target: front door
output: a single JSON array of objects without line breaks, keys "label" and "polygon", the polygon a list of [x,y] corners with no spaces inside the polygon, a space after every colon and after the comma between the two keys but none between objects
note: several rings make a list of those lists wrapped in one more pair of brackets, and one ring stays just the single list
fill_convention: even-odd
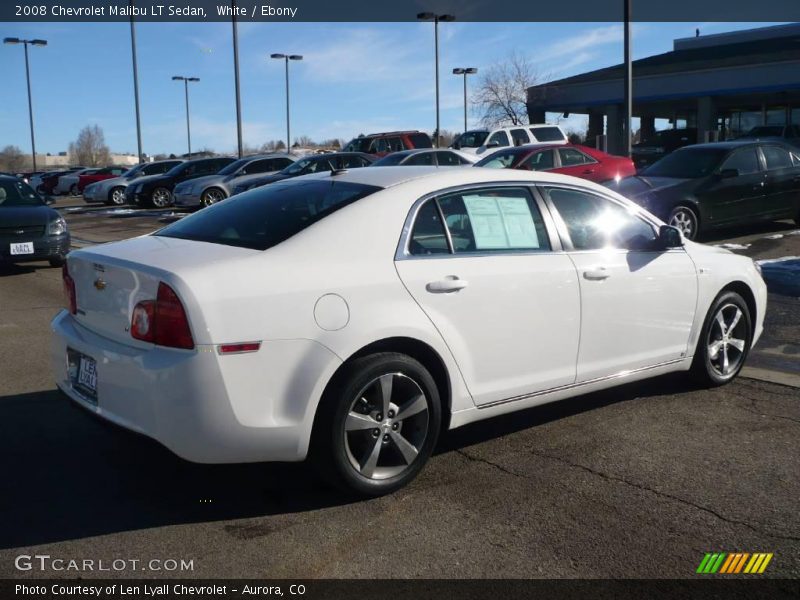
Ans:
[{"label": "front door", "polygon": [[766,193],[763,201],[765,217],[774,219],[787,218],[793,218],[800,215],[800,159],[794,156],[785,148],[774,145],[764,145],[762,149],[767,170]]},{"label": "front door", "polygon": [[566,254],[552,251],[555,240],[545,225],[540,206],[526,187],[482,187],[445,195],[428,201],[419,209],[405,249],[396,262],[399,275],[408,290],[433,323],[452,352],[475,403],[481,405],[574,383],[578,345],[580,310],[579,286],[574,266]]},{"label": "front door", "polygon": [[[747,146],[731,153],[720,166],[719,174],[707,184],[706,188],[698,191],[698,197],[710,216],[712,224],[717,225],[732,223],[765,214],[764,202],[766,182],[766,174],[762,169],[756,146]],[[733,175],[735,170],[737,175],[729,177],[727,175]]]},{"label": "front door", "polygon": [[595,193],[568,188],[550,187],[545,190],[552,212],[562,228],[562,234],[573,247],[567,252],[576,267],[581,289],[581,331],[576,381],[583,382],[657,365],[687,357],[687,345],[696,308],[698,284],[694,264],[682,248],[663,251],[655,250],[657,234],[654,225],[620,203]]}]

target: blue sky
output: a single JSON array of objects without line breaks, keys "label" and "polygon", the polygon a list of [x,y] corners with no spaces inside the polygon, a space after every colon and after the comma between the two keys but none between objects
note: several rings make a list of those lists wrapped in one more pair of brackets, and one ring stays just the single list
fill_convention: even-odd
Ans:
[{"label": "blue sky", "polygon": [[[432,23],[239,23],[243,124],[245,144],[256,146],[268,140],[285,138],[285,107],[283,62],[267,58],[273,52],[304,54],[304,61],[291,63],[292,136],[307,135],[316,140],[335,138],[349,139],[360,133],[397,129],[435,129]],[[30,49],[37,149],[38,153],[64,151],[85,124],[100,125],[113,152],[136,152],[129,23],[0,23],[0,37],[46,38],[50,46]],[[235,151],[236,133],[230,23],[136,23],[144,152],[151,154],[186,151],[183,84],[170,80],[173,74],[201,77],[190,89],[193,149],[208,147],[221,152]],[[441,128],[459,132],[463,127],[462,81],[450,72],[455,66],[476,66],[481,71],[515,51],[528,57],[543,77],[558,78],[619,63],[622,56],[622,27],[613,23],[454,23],[440,24]],[[3,100],[0,106],[0,146],[13,143],[29,153],[30,147],[22,46],[1,46],[0,51]],[[673,38],[693,36],[697,26],[704,35],[774,23],[637,23],[634,28],[634,58],[671,51]],[[568,120],[565,127],[582,127],[581,117]],[[476,125],[479,115],[470,113],[470,126]]]}]

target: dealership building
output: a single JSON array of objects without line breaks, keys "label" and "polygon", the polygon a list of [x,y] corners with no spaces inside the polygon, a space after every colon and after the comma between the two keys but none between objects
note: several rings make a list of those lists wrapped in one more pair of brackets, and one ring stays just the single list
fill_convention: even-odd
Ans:
[{"label": "dealership building", "polygon": [[[633,116],[640,118],[640,137],[645,140],[656,130],[656,119],[666,119],[675,127],[693,127],[698,129],[698,142],[733,138],[758,125],[777,125],[800,124],[800,24],[790,24],[674,40],[673,51],[633,61]],[[545,112],[588,115],[587,141],[606,133],[608,152],[621,154],[624,150],[622,127],[624,116],[624,64],[609,67],[527,88],[527,105],[530,122],[545,122]]]}]

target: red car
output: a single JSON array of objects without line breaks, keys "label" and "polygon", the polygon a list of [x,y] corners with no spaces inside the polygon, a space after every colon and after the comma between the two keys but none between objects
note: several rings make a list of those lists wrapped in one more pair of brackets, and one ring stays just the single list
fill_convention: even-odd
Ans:
[{"label": "red car", "polygon": [[86,186],[92,183],[120,176],[129,170],[129,167],[107,167],[98,170],[91,174],[80,176],[77,184],[78,190],[81,194]]},{"label": "red car", "polygon": [[484,158],[475,164],[476,167],[505,168],[553,172],[577,177],[600,183],[635,175],[635,168],[631,159],[608,154],[592,148],[578,145],[556,145],[525,145],[497,151]]},{"label": "red car", "polygon": [[382,157],[397,151],[424,148],[432,148],[432,141],[428,134],[415,130],[413,131],[400,131],[380,133],[375,133],[355,138],[345,145],[342,151],[347,152],[360,152]]}]

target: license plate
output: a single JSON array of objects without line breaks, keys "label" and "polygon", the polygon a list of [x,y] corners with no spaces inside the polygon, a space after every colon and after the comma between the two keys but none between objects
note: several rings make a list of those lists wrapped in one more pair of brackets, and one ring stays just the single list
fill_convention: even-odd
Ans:
[{"label": "license plate", "polygon": [[97,382],[96,361],[93,359],[85,356],[81,356],[79,366],[78,378],[77,380],[78,384],[88,389],[94,394],[96,394]]},{"label": "license plate", "polygon": [[34,249],[33,242],[22,242],[20,243],[14,243],[10,244],[10,255],[17,255],[34,254]]}]

